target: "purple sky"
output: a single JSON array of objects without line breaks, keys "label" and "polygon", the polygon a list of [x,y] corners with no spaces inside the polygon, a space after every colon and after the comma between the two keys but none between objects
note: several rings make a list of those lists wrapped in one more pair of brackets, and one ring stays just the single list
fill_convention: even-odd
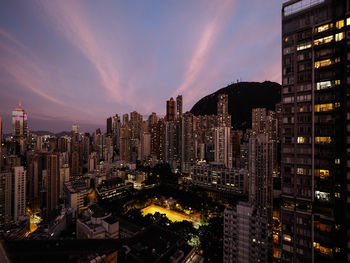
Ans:
[{"label": "purple sky", "polygon": [[0,115],[3,119],[4,132],[10,131],[10,114],[21,99],[23,108],[27,111],[30,130],[69,131],[73,122],[78,122],[83,130],[91,131],[99,126],[104,130],[107,117],[116,114],[128,113],[135,110],[146,116],[154,111],[161,115],[165,114],[165,101],[181,93],[184,98],[184,111],[189,110],[197,100],[238,79],[245,81],[260,81],[269,80],[281,83],[280,20],[282,0],[226,0],[140,1],[136,0],[118,1],[107,0],[103,1],[88,0],[84,1],[25,1],[3,0],[0,5]]}]

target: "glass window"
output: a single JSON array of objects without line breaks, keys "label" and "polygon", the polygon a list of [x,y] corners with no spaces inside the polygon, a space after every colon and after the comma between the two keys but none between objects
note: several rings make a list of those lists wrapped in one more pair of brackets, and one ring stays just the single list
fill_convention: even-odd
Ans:
[{"label": "glass window", "polygon": [[346,22],[347,26],[350,25],[350,18],[347,18]]},{"label": "glass window", "polygon": [[327,103],[329,104],[319,104],[315,105],[315,112],[323,112],[333,110],[334,108],[332,103]]},{"label": "glass window", "polygon": [[314,45],[319,45],[331,42],[332,40],[333,42],[334,36],[332,35],[330,36],[325,37],[318,39],[314,40]]},{"label": "glass window", "polygon": [[328,144],[332,142],[332,141],[331,137],[327,136],[329,137],[315,137],[315,142],[318,144]]},{"label": "glass window", "polygon": [[317,90],[320,90],[330,88],[332,87],[331,82],[332,81],[324,81],[322,82],[318,82],[317,85]]},{"label": "glass window", "polygon": [[321,179],[327,179],[329,176],[330,175],[329,170],[323,169],[315,169],[315,176],[320,178]]},{"label": "glass window", "polygon": [[344,20],[341,20],[336,22],[336,26],[338,29],[342,29],[340,28],[344,27]]},{"label": "glass window", "polygon": [[331,28],[332,28],[333,24],[331,23],[332,24],[328,24],[321,26],[320,26],[316,28],[316,32],[322,32],[327,30]]},{"label": "glass window", "polygon": [[305,142],[305,138],[303,137],[298,137],[297,139],[297,143],[304,143]]},{"label": "glass window", "polygon": [[330,199],[330,193],[318,191],[316,189],[315,194],[315,198],[320,201],[328,202]]},{"label": "glass window", "polygon": [[304,50],[310,48],[311,48],[311,42],[305,42],[307,43],[299,44],[297,47],[297,51]]},{"label": "glass window", "polygon": [[345,33],[343,32],[339,32],[341,33],[337,33],[335,36],[335,41],[340,41],[344,39],[345,35]]},{"label": "glass window", "polygon": [[332,64],[332,60],[330,59],[324,59],[326,60],[316,61],[315,64],[315,68],[318,68],[328,66]]}]

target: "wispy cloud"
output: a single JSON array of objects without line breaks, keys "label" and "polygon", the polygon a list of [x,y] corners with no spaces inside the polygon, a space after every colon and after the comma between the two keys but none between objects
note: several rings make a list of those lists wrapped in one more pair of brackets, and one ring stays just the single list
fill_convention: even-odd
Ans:
[{"label": "wispy cloud", "polygon": [[[20,42],[14,37],[4,30],[0,28],[0,36],[4,41],[0,41],[0,50],[2,50],[0,68],[9,76],[21,86],[45,99],[63,106],[67,104],[59,99],[51,95],[47,92],[38,87],[50,87],[46,81],[45,74],[41,68],[40,69],[39,63],[34,62],[33,60],[22,54],[18,51],[18,47],[28,53],[28,49]],[[9,44],[4,43],[8,40]],[[42,82],[46,82],[44,86]]]},{"label": "wispy cloud", "polygon": [[72,44],[87,58],[94,67],[100,80],[101,85],[108,93],[108,98],[109,98],[119,103],[125,103],[125,98],[122,94],[131,92],[131,90],[123,89],[121,88],[119,74],[115,66],[115,61],[111,61],[111,53],[105,52],[104,47],[98,43],[100,43],[98,39],[99,35],[98,32],[94,32],[84,8],[78,1],[70,1],[69,4],[61,1],[44,1],[40,2],[48,16],[48,17],[63,35]]},{"label": "wispy cloud", "polygon": [[[194,88],[193,84],[197,79],[206,62],[207,56],[216,38],[224,26],[225,22],[229,15],[232,15],[233,10],[232,9],[234,2],[233,0],[226,0],[225,2],[221,3],[211,19],[204,28],[203,32],[199,40],[192,57],[191,58],[184,74],[183,79],[180,86],[172,95],[187,93],[189,89]],[[193,100],[193,96],[186,96],[185,94],[184,99],[186,103]],[[190,93],[197,93],[195,92],[188,92]]]}]

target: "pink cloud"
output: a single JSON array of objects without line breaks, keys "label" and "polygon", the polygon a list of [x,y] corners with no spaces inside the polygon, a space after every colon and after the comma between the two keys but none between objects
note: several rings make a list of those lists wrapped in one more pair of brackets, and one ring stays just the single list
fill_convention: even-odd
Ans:
[{"label": "pink cloud", "polygon": [[131,97],[132,89],[121,89],[119,74],[115,66],[115,61],[112,61],[110,56],[99,43],[101,40],[98,32],[94,32],[83,6],[76,1],[72,1],[68,4],[61,1],[43,1],[41,3],[50,20],[52,18],[53,23],[64,36],[70,42],[91,62],[98,74],[102,86],[108,93],[108,98],[120,103],[131,102],[129,98],[127,101],[124,99]]},{"label": "pink cloud", "polygon": [[232,5],[235,1],[228,1],[220,4],[213,17],[207,24],[204,29],[201,37],[197,45],[194,53],[190,60],[186,71],[185,71],[183,79],[180,86],[173,94],[174,97],[178,94],[184,94],[184,101],[185,103],[189,102],[193,100],[193,96],[187,96],[187,92],[194,87],[192,85],[197,79],[206,62],[206,59],[212,45],[218,35],[222,29],[229,15],[232,15]]}]

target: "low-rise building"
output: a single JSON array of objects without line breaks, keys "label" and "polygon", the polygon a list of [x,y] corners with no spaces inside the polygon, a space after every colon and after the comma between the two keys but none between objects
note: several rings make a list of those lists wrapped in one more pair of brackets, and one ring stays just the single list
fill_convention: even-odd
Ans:
[{"label": "low-rise building", "polygon": [[78,219],[77,220],[77,239],[119,239],[119,220],[114,216],[95,204],[95,205],[90,206],[84,216]]},{"label": "low-rise building", "polygon": [[224,164],[220,163],[201,163],[191,167],[190,172],[191,179],[193,184],[211,190],[215,190],[215,191],[232,193],[243,194],[247,193],[248,189],[248,171],[244,169],[232,168],[226,168]]},{"label": "low-rise building", "polygon": [[63,188],[66,204],[66,206],[76,209],[78,214],[79,214],[82,209],[83,209],[86,204],[87,206],[87,200],[88,192],[89,188],[87,183],[86,180],[80,179],[80,180],[65,182]]},{"label": "low-rise building", "polygon": [[103,180],[101,184],[96,187],[96,193],[99,200],[110,199],[116,199],[124,197],[129,191],[133,189],[133,184],[131,183],[125,183],[121,178],[117,177],[109,179]]}]

